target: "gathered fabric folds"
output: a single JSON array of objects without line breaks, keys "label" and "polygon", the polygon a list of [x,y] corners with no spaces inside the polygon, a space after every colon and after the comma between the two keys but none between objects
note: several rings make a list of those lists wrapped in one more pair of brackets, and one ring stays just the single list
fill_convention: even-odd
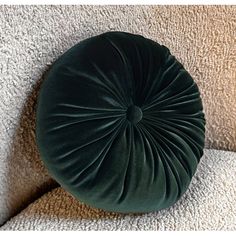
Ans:
[{"label": "gathered fabric folds", "polygon": [[41,88],[37,106],[37,142],[42,159],[52,176],[71,194],[82,201],[92,206],[114,212],[147,212],[154,211],[169,207],[177,201],[187,189],[194,174],[203,152],[205,133],[205,121],[202,103],[198,87],[190,75],[171,53],[168,48],[141,36],[123,32],[109,32],[84,40],[70,49],[57,60],[53,65]]}]

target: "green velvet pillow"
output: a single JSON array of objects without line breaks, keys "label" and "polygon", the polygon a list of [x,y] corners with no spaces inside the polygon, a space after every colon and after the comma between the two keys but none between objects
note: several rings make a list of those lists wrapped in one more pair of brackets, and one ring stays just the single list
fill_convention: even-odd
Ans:
[{"label": "green velvet pillow", "polygon": [[149,212],[168,207],[175,203],[187,189],[203,153],[205,126],[205,122],[202,104],[198,88],[190,75],[169,51],[166,47],[141,36],[122,32],[109,32],[82,41],[70,49],[55,62],[43,83],[38,100],[37,113],[37,141],[42,159],[52,176],[69,192],[80,200],[92,206],[110,211],[121,212]]}]

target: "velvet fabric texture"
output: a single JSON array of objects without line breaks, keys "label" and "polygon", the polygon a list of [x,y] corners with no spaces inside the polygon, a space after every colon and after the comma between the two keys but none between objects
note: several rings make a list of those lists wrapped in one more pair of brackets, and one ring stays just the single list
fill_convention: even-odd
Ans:
[{"label": "velvet fabric texture", "polygon": [[82,41],[70,49],[55,62],[42,86],[38,100],[37,113],[37,141],[42,159],[52,175],[66,190],[79,199],[92,206],[110,211],[121,212],[149,212],[168,207],[176,202],[187,189],[203,152],[205,133],[205,121],[202,104],[198,88],[190,75],[175,58],[166,47],[144,37],[123,32],[108,32]]}]

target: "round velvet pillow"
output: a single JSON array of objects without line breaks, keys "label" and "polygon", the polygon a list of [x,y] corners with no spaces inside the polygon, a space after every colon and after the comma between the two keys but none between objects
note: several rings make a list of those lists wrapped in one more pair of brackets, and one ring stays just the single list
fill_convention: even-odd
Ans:
[{"label": "round velvet pillow", "polygon": [[82,41],[69,50],[55,62],[42,86],[39,97],[37,109],[37,141],[42,159],[53,177],[69,192],[77,198],[92,206],[110,211],[121,212],[149,212],[168,207],[175,203],[186,190],[196,170],[197,165],[203,153],[205,126],[205,122],[202,104],[198,88],[190,75],[169,51],[166,47],[141,36],[122,32],[109,32]]}]

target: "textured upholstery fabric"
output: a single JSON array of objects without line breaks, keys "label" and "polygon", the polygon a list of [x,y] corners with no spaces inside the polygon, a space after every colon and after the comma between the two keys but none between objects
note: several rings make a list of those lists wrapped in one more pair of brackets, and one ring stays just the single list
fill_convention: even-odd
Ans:
[{"label": "textured upholstery fabric", "polygon": [[90,207],[78,201],[61,188],[57,188],[40,198],[19,214],[4,225],[0,230],[97,230],[236,230],[236,175],[231,174],[236,170],[236,153],[214,150],[205,150],[205,154],[201,160],[196,173],[191,183],[190,187],[180,200],[170,208],[156,212],[145,214],[126,214],[110,213]]},{"label": "textured upholstery fabric", "polygon": [[[59,56],[76,43],[91,36],[111,30],[120,30],[140,34],[166,45],[190,73],[198,85],[202,95],[206,118],[206,147],[236,151],[236,108],[235,104],[236,90],[236,45],[235,41],[236,23],[236,6],[231,6],[0,6],[0,143],[0,225],[38,196],[47,190],[51,180],[40,160],[35,141],[35,107],[37,95],[42,79],[42,75]],[[213,201],[211,205],[217,205]],[[191,215],[191,211],[185,213]],[[211,222],[209,218],[208,227]]]},{"label": "textured upholstery fabric", "polygon": [[176,202],[186,190],[195,171],[198,163],[203,153],[205,134],[205,122],[202,104],[198,88],[189,74],[170,52],[166,47],[159,44],[142,36],[123,32],[109,32],[81,41],[69,50],[56,61],[49,72],[41,88],[37,109],[37,141],[40,149],[41,157],[52,174],[61,185],[79,199],[93,206],[111,211],[126,212],[148,212],[168,207]]}]

